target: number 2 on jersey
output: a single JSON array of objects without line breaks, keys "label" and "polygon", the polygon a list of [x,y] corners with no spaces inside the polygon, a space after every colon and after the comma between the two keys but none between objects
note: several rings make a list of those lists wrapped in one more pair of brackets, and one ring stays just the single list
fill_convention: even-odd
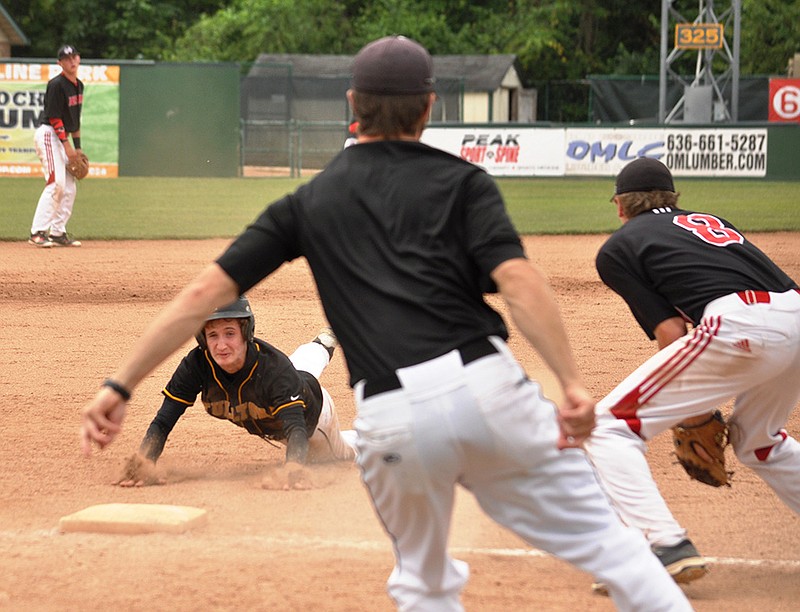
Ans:
[{"label": "number 2 on jersey", "polygon": [[679,215],[673,218],[673,223],[681,228],[691,232],[696,236],[706,242],[715,246],[723,247],[733,244],[743,244],[744,238],[740,233],[733,229],[726,227],[721,220],[712,215],[699,213],[692,213],[687,215]]}]

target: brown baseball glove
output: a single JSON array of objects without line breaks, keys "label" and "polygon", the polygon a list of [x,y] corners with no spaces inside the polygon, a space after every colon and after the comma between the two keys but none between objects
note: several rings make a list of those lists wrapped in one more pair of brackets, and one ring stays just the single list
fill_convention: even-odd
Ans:
[{"label": "brown baseball glove", "polygon": [[66,167],[68,172],[74,176],[78,181],[84,178],[88,175],[89,169],[89,160],[85,153],[81,149],[77,149],[75,158],[68,162]]},{"label": "brown baseball glove", "polygon": [[729,442],[729,432],[727,424],[721,412],[717,410],[704,422],[694,425],[679,424],[672,428],[675,455],[682,466],[690,477],[695,480],[714,487],[731,486],[730,477],[733,473],[726,470],[725,461],[725,449]]}]

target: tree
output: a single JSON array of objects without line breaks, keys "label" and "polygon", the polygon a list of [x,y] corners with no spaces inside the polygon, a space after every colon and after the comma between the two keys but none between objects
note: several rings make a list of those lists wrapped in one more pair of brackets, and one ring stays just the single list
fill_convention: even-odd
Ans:
[{"label": "tree", "polygon": [[800,22],[800,0],[743,0],[740,55],[740,70],[741,74],[785,75],[788,61],[795,53],[800,52],[800,37],[797,32]]},{"label": "tree", "polygon": [[443,1],[409,0],[377,0],[362,7],[354,23],[354,52],[371,40],[393,34],[401,34],[419,41],[433,54],[448,54],[460,47],[457,26],[447,20],[447,6],[454,3]]},{"label": "tree", "polygon": [[70,43],[77,47],[84,58],[111,59],[162,59],[170,54],[174,41],[182,35],[186,27],[207,12],[213,12],[226,3],[222,0],[5,0],[4,5],[31,41],[31,47],[15,49],[15,55],[23,57],[51,58],[61,44]]},{"label": "tree", "polygon": [[[416,0],[4,0],[4,5],[32,42],[30,48],[14,49],[17,56],[52,57],[59,45],[70,41],[88,58],[117,59],[252,61],[262,52],[353,54],[368,40],[398,32],[416,38],[436,54],[508,53],[517,55],[520,75],[527,87],[544,81],[584,79],[588,74],[658,74],[661,0]],[[800,18],[800,0],[742,0],[741,74],[783,74],[788,60],[800,47],[796,31]]]},{"label": "tree", "polygon": [[328,0],[238,0],[213,15],[204,16],[192,26],[176,44],[171,59],[187,61],[205,60],[254,61],[260,53],[322,53],[335,54],[344,53],[351,35],[350,23],[346,17],[344,5]]}]

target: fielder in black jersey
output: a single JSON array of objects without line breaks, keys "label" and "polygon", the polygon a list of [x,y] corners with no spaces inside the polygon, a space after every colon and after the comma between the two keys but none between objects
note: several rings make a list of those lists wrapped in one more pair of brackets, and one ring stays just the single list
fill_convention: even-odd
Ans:
[{"label": "fielder in black jersey", "polygon": [[[368,43],[355,57],[348,101],[359,124],[358,144],[343,149],[318,176],[270,206],[168,306],[106,386],[83,411],[83,451],[110,443],[118,431],[128,389],[179,345],[211,308],[258,283],[286,262],[303,256],[309,264],[326,316],[342,346],[356,398],[357,464],[377,516],[392,541],[396,563],[387,583],[390,596],[402,610],[462,610],[460,594],[468,578],[467,563],[450,557],[448,545],[455,491],[462,484],[492,518],[532,544],[608,581],[613,599],[621,609],[687,611],[692,607],[650,550],[641,534],[624,527],[608,502],[584,453],[579,448],[594,426],[594,402],[580,378],[556,301],[542,272],[528,260],[495,181],[479,167],[419,141],[435,101],[432,57],[421,45],[399,35]],[[552,368],[565,398],[559,407],[543,398],[540,385],[528,379],[504,339],[509,335],[502,315],[486,301],[484,293],[500,293],[517,328]]]},{"label": "fielder in black jersey", "polygon": [[[290,357],[266,342],[254,337],[254,317],[248,300],[242,296],[235,302],[216,311],[197,335],[198,346],[185,356],[162,392],[165,399],[143,438],[138,454],[128,458],[123,474],[118,483],[123,486],[151,484],[160,479],[153,468],[161,454],[170,432],[188,407],[194,404],[199,394],[208,415],[229,421],[256,436],[286,445],[286,464],[302,465],[308,461],[353,460],[354,452],[340,431],[332,399],[317,379],[332,355],[337,342],[331,332],[324,330],[312,342],[302,346]],[[299,475],[309,477],[300,470]]]},{"label": "fielder in black jersey", "polygon": [[646,441],[676,425],[695,426],[708,421],[710,412],[733,397],[735,402],[729,421],[731,446],[740,462],[760,475],[789,507],[800,514],[800,445],[784,428],[800,397],[800,296],[798,285],[729,221],[712,213],[681,209],[669,169],[656,159],[640,158],[625,166],[617,178],[614,200],[622,226],[601,246],[595,262],[600,278],[623,299],[648,337],[656,340],[660,351],[637,369],[597,404],[598,424],[585,446],[609,495],[625,522],[640,529],[676,581],[687,582],[704,576],[708,566],[667,507],[656,486],[645,460]]},{"label": "fielder in black jersey", "polygon": [[[602,280],[625,300],[639,324],[651,340],[655,339],[659,324],[675,316],[694,326],[699,325],[707,305],[715,299],[744,290],[784,292],[798,287],[790,278],[728,221],[721,217],[665,205],[646,210],[630,218],[601,248],[596,259],[597,270]],[[668,338],[665,345],[675,339]]]},{"label": "fielder in black jersey", "polygon": [[44,108],[39,118],[39,126],[35,134],[36,151],[41,161],[46,184],[38,202],[32,223],[29,243],[44,248],[65,246],[70,247],[81,247],[81,242],[71,237],[67,232],[66,227],[72,213],[77,192],[77,180],[66,170],[67,164],[76,158],[81,150],[81,116],[84,86],[77,76],[80,63],[80,53],[71,45],[63,45],[58,52],[58,64],[63,70],[47,83],[44,101]]}]

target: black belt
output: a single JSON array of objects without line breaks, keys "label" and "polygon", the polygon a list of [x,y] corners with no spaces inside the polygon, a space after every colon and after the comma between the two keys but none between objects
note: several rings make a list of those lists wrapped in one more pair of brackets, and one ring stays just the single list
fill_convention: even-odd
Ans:
[{"label": "black belt", "polygon": [[[460,354],[462,362],[465,366],[483,357],[498,353],[497,348],[486,338],[481,338],[477,340],[469,342],[456,349]],[[401,388],[401,384],[397,374],[394,372],[388,375],[372,379],[366,380],[363,390],[363,398],[367,398],[378,394],[395,390]]]}]

